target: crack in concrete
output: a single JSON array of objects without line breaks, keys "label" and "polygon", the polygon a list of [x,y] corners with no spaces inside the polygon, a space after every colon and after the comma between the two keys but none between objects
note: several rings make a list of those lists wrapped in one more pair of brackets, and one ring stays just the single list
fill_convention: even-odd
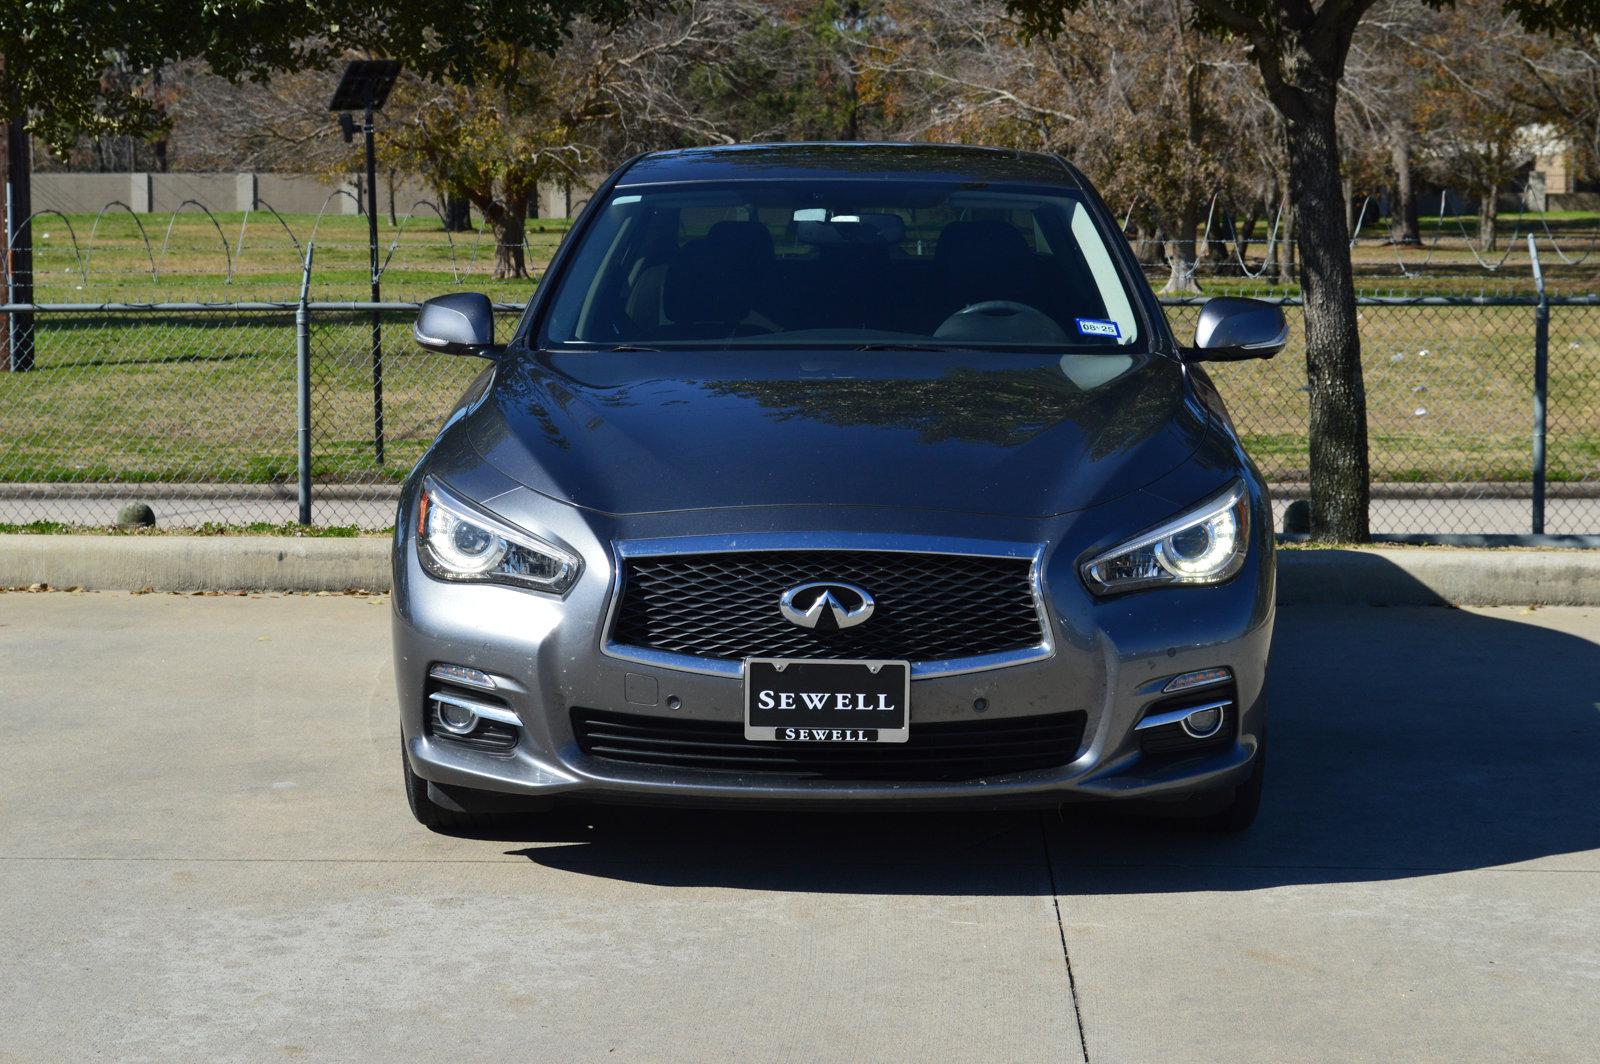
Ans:
[{"label": "crack in concrete", "polygon": [[1060,940],[1070,996],[1079,1037],[1081,1054],[1084,1064],[1089,1064],[1090,1059],[1080,1003],[1066,938],[1060,904],[1060,899],[1048,829],[1044,814],[1040,813],[1040,829],[1053,906]]}]

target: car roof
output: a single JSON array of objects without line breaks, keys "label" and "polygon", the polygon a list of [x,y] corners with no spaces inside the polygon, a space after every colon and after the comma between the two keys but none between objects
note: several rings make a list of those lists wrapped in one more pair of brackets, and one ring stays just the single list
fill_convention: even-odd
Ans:
[{"label": "car roof", "polygon": [[632,162],[618,180],[619,186],[691,181],[811,179],[887,179],[914,176],[961,181],[1042,184],[1081,188],[1076,172],[1055,155],[1009,149],[960,145],[913,143],[809,142],[805,143],[764,143],[682,149],[645,154]]}]

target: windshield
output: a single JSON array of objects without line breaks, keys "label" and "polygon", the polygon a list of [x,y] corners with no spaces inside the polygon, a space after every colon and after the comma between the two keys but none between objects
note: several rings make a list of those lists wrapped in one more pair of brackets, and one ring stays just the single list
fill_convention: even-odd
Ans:
[{"label": "windshield", "polygon": [[713,347],[967,347],[1125,349],[1138,340],[1138,322],[1128,290],[1084,202],[1069,190],[995,191],[948,183],[879,180],[868,182],[763,181],[695,186],[638,186],[614,191],[561,278],[539,339],[540,346]]}]

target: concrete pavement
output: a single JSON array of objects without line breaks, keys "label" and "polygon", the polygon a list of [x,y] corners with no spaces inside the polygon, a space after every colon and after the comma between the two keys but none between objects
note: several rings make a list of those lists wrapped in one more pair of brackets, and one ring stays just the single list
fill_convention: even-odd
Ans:
[{"label": "concrete pavement", "polygon": [[1248,837],[1219,841],[1102,813],[830,816],[606,810],[548,821],[511,839],[433,836],[411,823],[400,792],[383,597],[0,594],[0,814],[0,1060],[605,1060],[1580,1061],[1600,1042],[1600,769],[1600,609],[1283,609],[1274,655],[1272,763],[1263,818]]}]

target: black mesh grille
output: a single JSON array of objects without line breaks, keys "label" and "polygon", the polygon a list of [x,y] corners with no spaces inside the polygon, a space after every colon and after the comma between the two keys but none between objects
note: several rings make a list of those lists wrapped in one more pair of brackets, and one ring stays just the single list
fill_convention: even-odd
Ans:
[{"label": "black mesh grille", "polygon": [[[936,661],[1028,648],[1043,642],[1031,587],[1030,560],[880,551],[771,551],[691,554],[626,559],[621,600],[612,635],[614,643],[700,657],[740,660],[746,657],[852,658]],[[866,589],[876,601],[876,610],[867,622],[851,628],[823,631],[801,628],[784,619],[777,603],[784,592],[804,582],[842,580]]]},{"label": "black mesh grille", "polygon": [[970,780],[1067,764],[1075,758],[1084,734],[1087,716],[1081,712],[988,720],[913,724],[907,743],[805,745],[744,740],[741,722],[715,722],[609,713],[575,707],[572,711],[574,732],[584,753],[599,760],[715,772],[829,779],[925,781]]}]

